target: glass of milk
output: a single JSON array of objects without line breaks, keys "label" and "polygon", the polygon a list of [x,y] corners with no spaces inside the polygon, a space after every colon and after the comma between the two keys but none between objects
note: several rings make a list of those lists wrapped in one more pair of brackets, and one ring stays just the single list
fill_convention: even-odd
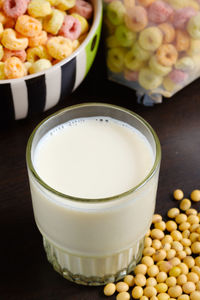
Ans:
[{"label": "glass of milk", "polygon": [[160,144],[157,136],[151,126],[139,116],[128,110],[114,105],[95,103],[86,103],[63,109],[49,117],[39,124],[33,132],[28,142],[27,149],[27,163],[34,214],[37,226],[43,237],[43,244],[49,261],[57,271],[67,279],[80,284],[99,285],[118,280],[131,272],[139,261],[142,254],[144,237],[150,226],[154,211],[161,155]]}]

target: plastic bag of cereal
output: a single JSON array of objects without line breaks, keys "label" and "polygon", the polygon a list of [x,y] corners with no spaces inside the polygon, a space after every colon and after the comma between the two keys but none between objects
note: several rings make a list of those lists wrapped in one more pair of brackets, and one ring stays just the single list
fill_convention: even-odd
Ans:
[{"label": "plastic bag of cereal", "polygon": [[151,105],[162,101],[162,96],[170,97],[194,80],[199,77],[200,73],[200,0],[104,0],[104,21],[105,33],[106,55],[106,61],[108,69],[108,78],[136,90],[138,97],[138,101],[146,105]]}]

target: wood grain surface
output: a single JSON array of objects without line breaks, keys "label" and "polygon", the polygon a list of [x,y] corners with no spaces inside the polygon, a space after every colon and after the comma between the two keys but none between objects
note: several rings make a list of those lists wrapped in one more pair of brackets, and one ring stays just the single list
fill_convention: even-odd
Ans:
[{"label": "wood grain surface", "polygon": [[[164,99],[162,104],[158,104],[153,107],[145,107],[136,103],[135,92],[127,88],[108,81],[106,77],[105,60],[102,49],[100,49],[94,64],[86,79],[76,91],[61,104],[42,115],[36,115],[29,119],[7,124],[1,124],[0,131],[0,231],[1,235],[0,254],[0,272],[1,276],[0,285],[0,300],[80,300],[115,299],[115,296],[108,298],[103,295],[103,287],[87,287],[74,284],[68,281],[55,272],[47,260],[43,249],[41,236],[35,224],[28,182],[25,158],[25,151],[28,138],[34,128],[43,118],[59,109],[72,104],[95,101],[117,104],[135,111],[149,122],[158,134],[162,148],[162,159],[157,198],[156,211],[166,217],[167,210],[177,204],[172,198],[172,191],[176,188],[182,188],[188,197],[193,188],[200,188],[200,80],[197,80],[185,88],[170,99]],[[194,207],[200,208],[197,203]]]}]

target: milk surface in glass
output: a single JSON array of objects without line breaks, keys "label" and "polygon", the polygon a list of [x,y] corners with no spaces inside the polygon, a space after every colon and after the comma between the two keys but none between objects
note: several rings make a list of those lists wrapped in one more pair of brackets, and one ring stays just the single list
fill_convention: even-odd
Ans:
[{"label": "milk surface in glass", "polygon": [[[125,274],[130,272],[140,257],[142,250],[143,238],[150,225],[155,203],[158,175],[152,177],[142,188],[131,193],[125,193],[138,185],[147,177],[153,166],[155,159],[155,154],[147,138],[139,131],[126,123],[107,117],[96,116],[87,118],[78,118],[59,125],[47,132],[39,141],[32,155],[33,166],[42,181],[53,189],[52,191],[46,189],[29,173],[31,191],[35,218],[37,225],[43,236],[48,259],[53,265],[55,269],[65,277],[78,283],[95,284],[100,284],[121,278]],[[110,201],[102,201],[102,199],[111,197]]]},{"label": "milk surface in glass", "polygon": [[153,166],[154,156],[151,148],[146,138],[140,132],[124,123],[115,120],[110,118],[97,117],[95,118],[83,118],[70,121],[55,128],[43,137],[37,146],[34,157],[34,165],[37,172],[44,182],[59,192],[76,197],[85,198],[104,198],[114,196],[124,192],[139,184],[148,174]]}]

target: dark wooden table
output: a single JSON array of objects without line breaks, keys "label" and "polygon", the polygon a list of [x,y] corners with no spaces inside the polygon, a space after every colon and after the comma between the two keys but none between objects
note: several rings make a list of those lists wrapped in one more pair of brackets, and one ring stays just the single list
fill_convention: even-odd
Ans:
[{"label": "dark wooden table", "polygon": [[[25,150],[28,137],[38,122],[51,113],[67,105],[84,102],[97,101],[118,104],[134,111],[146,119],[156,131],[160,139],[162,148],[162,160],[157,198],[156,211],[166,217],[167,210],[177,204],[172,198],[172,191],[176,188],[182,188],[187,197],[194,188],[200,188],[200,79],[194,82],[170,99],[165,99],[163,103],[152,107],[145,107],[136,103],[135,93],[131,90],[111,82],[106,79],[103,51],[100,49],[94,64],[86,79],[78,89],[63,103],[41,115],[9,124],[1,125],[0,130],[0,230],[1,234],[0,253],[0,300],[64,300],[68,299],[77,300],[88,300],[107,299],[103,294],[103,287],[87,287],[74,284],[64,279],[56,273],[46,259],[42,244],[42,238],[34,222],[31,199],[29,190],[25,159]],[[198,204],[193,207],[200,208]],[[108,299],[114,300],[114,296]]]}]

